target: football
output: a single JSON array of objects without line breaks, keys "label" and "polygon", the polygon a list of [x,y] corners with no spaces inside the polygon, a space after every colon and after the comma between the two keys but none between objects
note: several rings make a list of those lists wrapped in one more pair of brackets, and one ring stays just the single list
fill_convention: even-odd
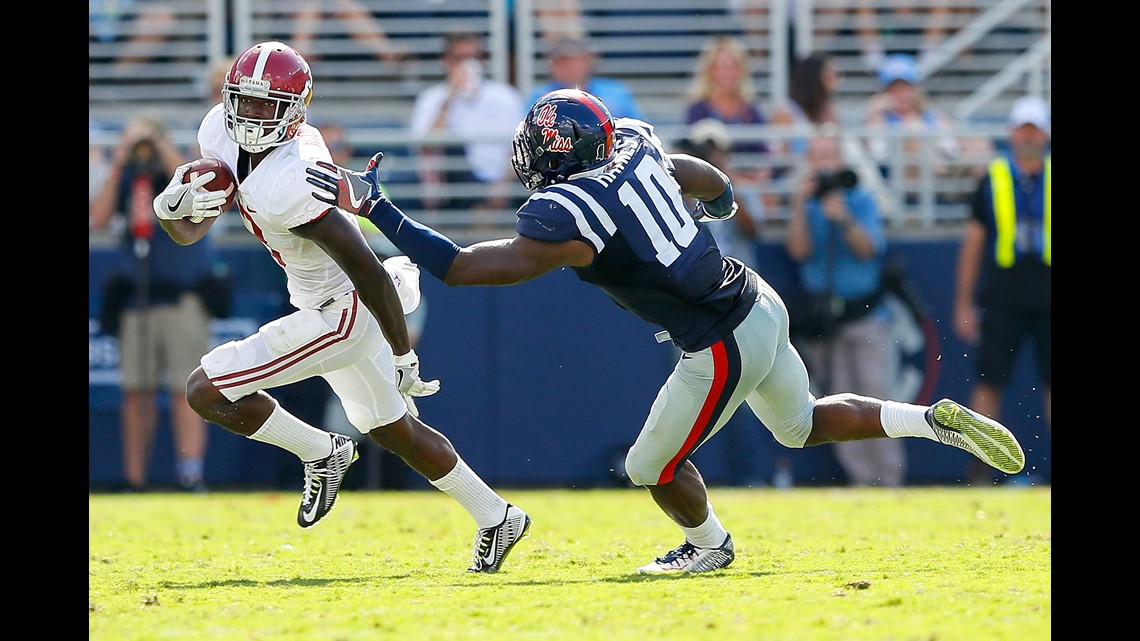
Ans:
[{"label": "football", "polygon": [[233,174],[222,161],[212,158],[200,158],[191,162],[189,167],[183,176],[183,183],[188,183],[204,173],[212,171],[216,174],[213,179],[204,185],[203,190],[208,191],[224,191],[226,195],[226,201],[222,209],[227,210],[232,207],[237,191],[237,182]]}]

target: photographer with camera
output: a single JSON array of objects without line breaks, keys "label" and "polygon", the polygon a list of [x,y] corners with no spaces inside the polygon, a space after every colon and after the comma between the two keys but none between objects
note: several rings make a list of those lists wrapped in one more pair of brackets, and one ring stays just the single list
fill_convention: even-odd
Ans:
[{"label": "photographer with camera", "polygon": [[[884,227],[873,194],[859,186],[856,174],[845,165],[839,135],[827,129],[809,140],[797,190],[793,196],[785,249],[795,264],[800,290],[788,296],[792,337],[808,364],[816,397],[843,391],[889,399],[898,361],[895,344],[890,339],[890,312],[883,303],[883,273],[886,242]],[[905,449],[899,438],[836,442],[831,445],[852,486],[902,486],[905,478]]]},{"label": "photographer with camera", "polygon": [[100,313],[100,332],[118,338],[122,398],[121,417],[124,491],[145,491],[148,487],[148,469],[158,421],[158,388],[165,385],[174,440],[178,487],[190,492],[204,492],[203,467],[207,441],[207,424],[186,404],[185,381],[210,346],[208,299],[211,303],[225,297],[211,288],[215,267],[222,268],[209,241],[181,247],[156,227],[152,203],[155,195],[163,191],[176,168],[188,160],[172,141],[157,114],[142,114],[127,122],[112,153],[108,175],[90,204],[89,220],[92,230],[122,229],[120,271],[111,276],[104,287]]}]

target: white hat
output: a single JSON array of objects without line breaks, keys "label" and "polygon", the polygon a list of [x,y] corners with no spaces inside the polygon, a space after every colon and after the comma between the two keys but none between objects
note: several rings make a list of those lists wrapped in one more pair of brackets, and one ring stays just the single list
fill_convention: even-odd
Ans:
[{"label": "white hat", "polygon": [[688,138],[691,143],[698,145],[711,144],[721,151],[728,150],[731,146],[731,135],[727,125],[723,121],[713,118],[704,118],[691,124],[688,133]]},{"label": "white hat", "polygon": [[886,57],[880,66],[878,73],[878,77],[882,86],[887,87],[895,81],[901,80],[909,84],[916,84],[920,81],[916,59],[908,54],[897,53]]},{"label": "white hat", "polygon": [[1009,124],[1011,128],[1016,128],[1022,125],[1030,124],[1047,133],[1050,131],[1050,121],[1048,105],[1041,98],[1034,96],[1024,96],[1015,101],[1009,115]]}]

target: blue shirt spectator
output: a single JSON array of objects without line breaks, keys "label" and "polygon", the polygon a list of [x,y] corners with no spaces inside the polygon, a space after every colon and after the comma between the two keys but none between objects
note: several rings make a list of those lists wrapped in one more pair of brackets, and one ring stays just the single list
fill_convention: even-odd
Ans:
[{"label": "blue shirt spectator", "polygon": [[[876,249],[876,255],[868,259],[859,258],[847,243],[835,242],[832,250],[816,251],[801,263],[800,270],[801,284],[810,291],[817,292],[830,291],[843,298],[850,299],[866,297],[878,289],[883,268],[882,257],[886,247],[885,233],[873,195],[866,189],[857,186],[841,190],[843,199],[851,218],[871,240]],[[808,230],[816,247],[827,248],[831,235],[838,241],[838,236],[843,233],[842,225],[832,222],[825,214],[821,199],[813,197],[805,202]]]},{"label": "blue shirt spectator", "polygon": [[[796,262],[800,289],[788,293],[790,332],[809,369],[817,395],[847,392],[873,397],[890,394],[899,357],[897,346],[891,335],[891,310],[882,300],[882,280],[886,242],[884,228],[871,193],[858,186],[855,174],[846,166],[838,134],[825,133],[810,139],[806,152],[803,179],[795,195],[785,245],[790,257]],[[900,487],[905,483],[906,453],[901,439],[889,439],[837,442],[832,447],[850,485]]]},{"label": "blue shirt spectator", "polygon": [[587,41],[580,39],[562,39],[552,45],[550,51],[550,79],[537,87],[527,101],[527,108],[536,102],[538,98],[553,90],[565,88],[578,88],[592,94],[602,100],[614,118],[627,117],[644,120],[645,116],[630,89],[624,82],[614,78],[593,76],[595,53],[592,47]]},{"label": "blue shirt spectator", "polygon": [[829,293],[848,300],[867,298],[880,289],[886,243],[885,229],[873,194],[857,184],[857,179],[844,163],[837,136],[824,134],[811,139],[807,153],[807,165],[797,193],[793,199],[793,209],[786,241],[789,253],[798,264],[800,286],[810,293]]}]

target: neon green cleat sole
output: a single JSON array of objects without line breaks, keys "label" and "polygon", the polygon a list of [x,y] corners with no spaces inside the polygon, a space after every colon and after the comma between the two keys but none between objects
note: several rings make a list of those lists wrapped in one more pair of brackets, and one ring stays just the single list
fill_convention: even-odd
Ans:
[{"label": "neon green cleat sole", "polygon": [[1016,474],[1023,470],[1025,465],[1025,455],[1020,445],[1012,433],[998,422],[981,415],[950,399],[943,399],[936,402],[927,413],[928,422],[941,442],[970,452],[989,465],[1008,474]]}]

